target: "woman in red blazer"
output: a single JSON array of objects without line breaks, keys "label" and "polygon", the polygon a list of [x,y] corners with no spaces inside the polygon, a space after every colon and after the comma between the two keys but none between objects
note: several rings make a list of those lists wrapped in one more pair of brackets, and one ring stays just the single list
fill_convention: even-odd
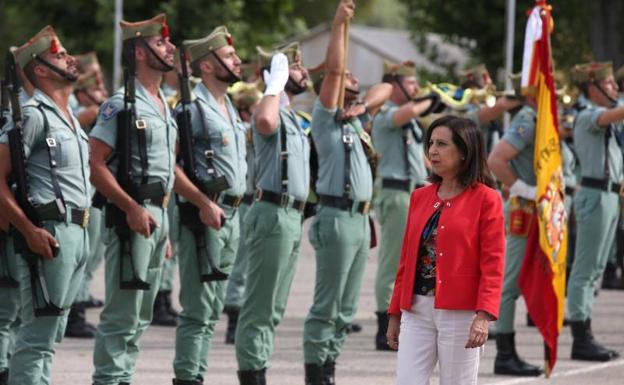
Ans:
[{"label": "woman in red blazer", "polygon": [[487,340],[488,322],[497,319],[503,279],[505,241],[502,202],[486,164],[486,157],[482,135],[473,121],[447,115],[433,122],[425,136],[425,152],[432,166],[431,185],[415,190],[412,195],[399,266],[389,310],[388,345],[398,350],[397,385],[429,384],[429,377],[438,361],[440,365],[440,385],[476,384],[481,348]]}]

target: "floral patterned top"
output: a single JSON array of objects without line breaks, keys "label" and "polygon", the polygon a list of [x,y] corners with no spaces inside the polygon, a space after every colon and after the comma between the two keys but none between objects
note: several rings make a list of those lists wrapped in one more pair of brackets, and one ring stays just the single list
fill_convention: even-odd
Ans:
[{"label": "floral patterned top", "polygon": [[414,294],[428,296],[435,296],[436,272],[436,253],[437,227],[441,211],[441,205],[440,209],[436,210],[429,219],[422,232],[418,254],[416,273],[416,278],[414,284]]}]

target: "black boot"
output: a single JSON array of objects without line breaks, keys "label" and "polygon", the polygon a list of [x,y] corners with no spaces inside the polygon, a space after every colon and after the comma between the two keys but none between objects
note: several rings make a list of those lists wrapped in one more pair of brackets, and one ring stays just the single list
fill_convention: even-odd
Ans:
[{"label": "black boot", "polygon": [[617,265],[612,263],[607,263],[605,270],[603,274],[602,283],[601,288],[609,290],[622,290],[622,284],[621,280],[617,277]]},{"label": "black boot", "polygon": [[200,385],[203,383],[196,380],[181,380],[173,378],[172,383],[174,385]]},{"label": "black boot", "polygon": [[95,337],[96,328],[86,321],[84,304],[80,303],[74,303],[71,308],[69,313],[66,327],[64,335],[65,337],[80,338],[91,339]]},{"label": "black boot", "polygon": [[494,365],[494,373],[502,375],[529,376],[538,376],[542,374],[542,369],[526,362],[519,357],[516,351],[515,344],[515,333],[502,333],[498,332],[496,336],[496,341],[497,353]]},{"label": "black boot", "polygon": [[227,330],[226,328],[225,343],[228,344],[235,344],[235,338],[236,330],[239,314],[240,309],[236,307],[229,306],[224,309],[224,313],[226,313],[228,317]]},{"label": "black boot", "polygon": [[314,364],[305,364],[305,385],[324,385],[323,379],[324,375],[322,366]]},{"label": "black boot", "polygon": [[237,372],[239,380],[239,385],[266,385],[266,368],[260,370],[251,370],[239,371]]},{"label": "black boot", "polygon": [[376,312],[378,328],[377,333],[375,337],[375,342],[376,350],[383,351],[393,351],[388,345],[386,335],[387,330],[388,326],[388,316],[386,312]]},{"label": "black boot", "polygon": [[598,361],[603,362],[611,360],[620,356],[617,352],[608,349],[595,341],[591,328],[591,320],[585,321],[570,321],[570,323],[573,339],[571,355],[571,359],[590,361]]},{"label": "black boot", "polygon": [[176,318],[168,312],[167,303],[168,292],[170,295],[170,291],[158,291],[153,307],[153,313],[152,324],[160,326],[177,326]]},{"label": "black boot", "polygon": [[87,301],[84,301],[83,304],[84,304],[86,309],[93,308],[99,308],[103,307],[104,303],[102,300],[97,299],[90,295]]},{"label": "black boot", "polygon": [[0,371],[0,385],[8,385],[8,378],[9,372],[8,368],[6,368]]},{"label": "black boot", "polygon": [[323,378],[323,385],[335,385],[335,367],[336,363],[333,361],[327,360],[324,364],[322,368]]},{"label": "black boot", "polygon": [[347,334],[353,333],[357,333],[361,332],[362,328],[362,325],[358,323],[352,322],[346,326],[346,330]]}]

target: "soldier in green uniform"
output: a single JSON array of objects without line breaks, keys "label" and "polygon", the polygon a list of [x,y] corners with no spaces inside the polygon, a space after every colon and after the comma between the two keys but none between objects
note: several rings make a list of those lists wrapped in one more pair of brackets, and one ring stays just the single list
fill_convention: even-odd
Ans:
[{"label": "soldier in green uniform", "polygon": [[273,52],[258,48],[261,69],[263,70],[266,89],[254,116],[253,125],[257,188],[256,199],[245,219],[247,249],[247,282],[236,335],[236,355],[239,367],[238,376],[241,385],[266,385],[265,373],[270,364],[276,327],[282,319],[301,248],[303,213],[309,190],[309,146],[307,136],[299,124],[295,113],[288,105],[292,97],[307,90],[308,71],[303,66],[298,43],[292,43]]},{"label": "soldier in green uniform", "polygon": [[[109,200],[105,208],[106,232],[103,237],[106,244],[106,296],[95,340],[93,382],[97,385],[129,384],[135,371],[139,339],[151,321],[153,305],[159,285],[164,256],[171,253],[168,240],[168,225],[167,206],[175,175],[175,191],[193,203],[204,224],[218,227],[221,210],[192,184],[179,167],[175,167],[177,127],[160,89],[163,73],[173,69],[175,47],[170,42],[166,16],[162,14],[148,20],[134,23],[122,21],[121,26],[124,45],[124,59],[129,71],[134,60],[136,67],[136,84],[134,105],[128,107],[136,112],[130,127],[131,146],[127,155],[116,152],[124,128],[115,117],[124,112],[124,89],[117,91],[102,107],[95,127],[90,133],[92,181],[97,190]],[[129,159],[131,191],[124,190],[114,175],[121,165],[119,159],[128,155]],[[127,226],[129,235],[119,229],[121,220]],[[116,159],[107,164],[112,156]],[[128,275],[134,278],[128,282]]]},{"label": "soldier in green uniform", "polygon": [[224,312],[228,317],[225,340],[225,344],[234,344],[237,324],[244,293],[247,273],[247,257],[246,230],[244,223],[245,216],[253,201],[255,189],[255,158],[251,124],[253,115],[262,96],[255,83],[240,82],[235,85],[236,89],[230,91],[233,95],[233,102],[246,128],[246,159],[247,163],[246,190],[239,209],[240,241],[233,267],[228,279],[224,305]]},{"label": "soldier in green uniform", "polygon": [[433,101],[428,99],[420,102],[413,101],[420,88],[418,82],[414,63],[409,61],[396,64],[385,61],[383,81],[392,84],[393,90],[390,98],[375,117],[372,124],[372,139],[380,158],[379,167],[379,176],[381,180],[381,190],[376,202],[376,208],[381,228],[380,246],[375,286],[377,309],[376,313],[378,326],[375,342],[376,350],[392,350],[388,347],[386,336],[388,320],[387,311],[399,261],[402,239],[407,218],[410,193],[413,189],[424,185],[427,174],[422,143],[423,133],[415,118],[427,112]]},{"label": "soldier in green uniform", "polygon": [[[246,129],[226,92],[229,85],[240,80],[241,62],[236,53],[232,38],[224,25],[216,28],[203,39],[183,41],[194,75],[203,81],[194,88],[195,100],[190,106],[192,133],[194,140],[193,155],[196,165],[197,178],[206,186],[221,186],[213,196],[225,213],[225,224],[219,230],[209,229],[198,235],[185,225],[186,219],[181,205],[179,206],[181,219],[179,264],[181,281],[180,300],[182,307],[176,332],[176,350],[174,362],[175,384],[199,384],[208,366],[208,357],[215,326],[223,310],[226,284],[225,277],[214,276],[216,271],[227,274],[231,272],[238,247],[240,234],[238,209],[246,189]],[[203,268],[208,260],[213,278],[203,277],[210,273]]]},{"label": "soldier in green uniform", "polygon": [[[306,318],[304,326],[304,355],[306,384],[315,385],[334,382],[335,365],[346,337],[346,328],[352,321],[356,311],[365,264],[369,254],[371,235],[368,213],[372,196],[373,178],[368,162],[364,141],[369,139],[358,116],[365,115],[372,109],[379,108],[390,96],[392,88],[388,83],[372,86],[363,102],[358,103],[359,86],[357,78],[345,69],[346,57],[344,35],[347,21],[352,18],[355,8],[353,0],[342,0],[338,6],[332,27],[325,63],[325,76],[320,87],[319,97],[315,102],[312,115],[312,136],[318,153],[319,173],[316,189],[320,199],[318,211],[309,230],[309,238],[316,252],[316,278],[313,304]],[[339,98],[343,91],[345,110],[338,111]]]},{"label": "soldier in green uniform", "polygon": [[[36,88],[32,98],[23,108],[24,122],[21,130],[24,154],[26,161],[26,170],[12,170],[8,136],[6,132],[0,139],[0,207],[10,222],[24,238],[25,243],[19,252],[24,258],[17,258],[16,278],[19,283],[21,310],[21,324],[10,361],[9,385],[49,384],[54,347],[62,338],[67,318],[67,312],[75,297],[81,281],[89,250],[87,229],[90,200],[89,169],[89,152],[87,138],[78,121],[68,108],[68,98],[72,91],[72,84],[78,77],[75,59],[66,52],[52,28],[48,26],[14,52],[15,58],[25,75]],[[25,172],[30,182],[29,194],[41,227],[30,221],[10,191],[7,182],[10,172]],[[48,296],[42,300],[38,292],[46,288]],[[41,316],[44,308],[49,316]]]},{"label": "soldier in green uniform", "polygon": [[587,100],[587,106],[580,111],[575,121],[574,138],[581,170],[580,187],[575,196],[575,209],[577,225],[577,235],[574,262],[567,286],[569,316],[573,339],[571,359],[598,361],[606,361],[619,357],[618,353],[603,346],[594,340],[591,329],[591,321],[595,284],[603,274],[608,257],[609,251],[614,239],[620,208],[620,186],[624,178],[622,152],[618,144],[617,134],[622,131],[622,120],[624,120],[624,106],[617,106],[618,88],[613,76],[611,63],[592,63],[574,66],[573,71],[575,82]]},{"label": "soldier in green uniform", "polygon": [[525,101],[526,105],[514,116],[508,129],[501,140],[494,148],[488,160],[489,167],[500,182],[509,187],[510,198],[505,205],[505,213],[507,225],[505,271],[499,319],[496,324],[496,340],[497,354],[495,360],[494,373],[498,374],[524,376],[539,376],[543,370],[526,362],[518,356],[515,346],[515,333],[514,322],[516,301],[520,294],[518,279],[526,247],[530,218],[532,218],[535,202],[536,179],[533,166],[536,113],[535,99],[528,96]]}]

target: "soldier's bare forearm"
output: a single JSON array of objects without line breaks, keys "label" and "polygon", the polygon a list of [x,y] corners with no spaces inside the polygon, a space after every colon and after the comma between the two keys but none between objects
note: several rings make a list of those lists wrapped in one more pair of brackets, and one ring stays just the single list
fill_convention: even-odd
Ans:
[{"label": "soldier's bare forearm", "polygon": [[18,204],[8,184],[8,180],[12,169],[10,154],[8,146],[4,144],[0,144],[0,208],[4,214],[5,213],[8,220],[14,226],[23,234],[34,231],[35,226],[28,218]]},{"label": "soldier's bare forearm", "polygon": [[125,192],[118,183],[116,179],[105,164],[92,164],[91,169],[91,182],[96,189],[109,200],[126,213],[128,213],[135,209],[138,203]]},{"label": "soldier's bare forearm", "polygon": [[180,167],[181,166],[176,166],[175,175],[174,191],[189,201],[198,208],[209,203],[210,202],[209,198],[200,191],[191,181],[186,175]]}]

